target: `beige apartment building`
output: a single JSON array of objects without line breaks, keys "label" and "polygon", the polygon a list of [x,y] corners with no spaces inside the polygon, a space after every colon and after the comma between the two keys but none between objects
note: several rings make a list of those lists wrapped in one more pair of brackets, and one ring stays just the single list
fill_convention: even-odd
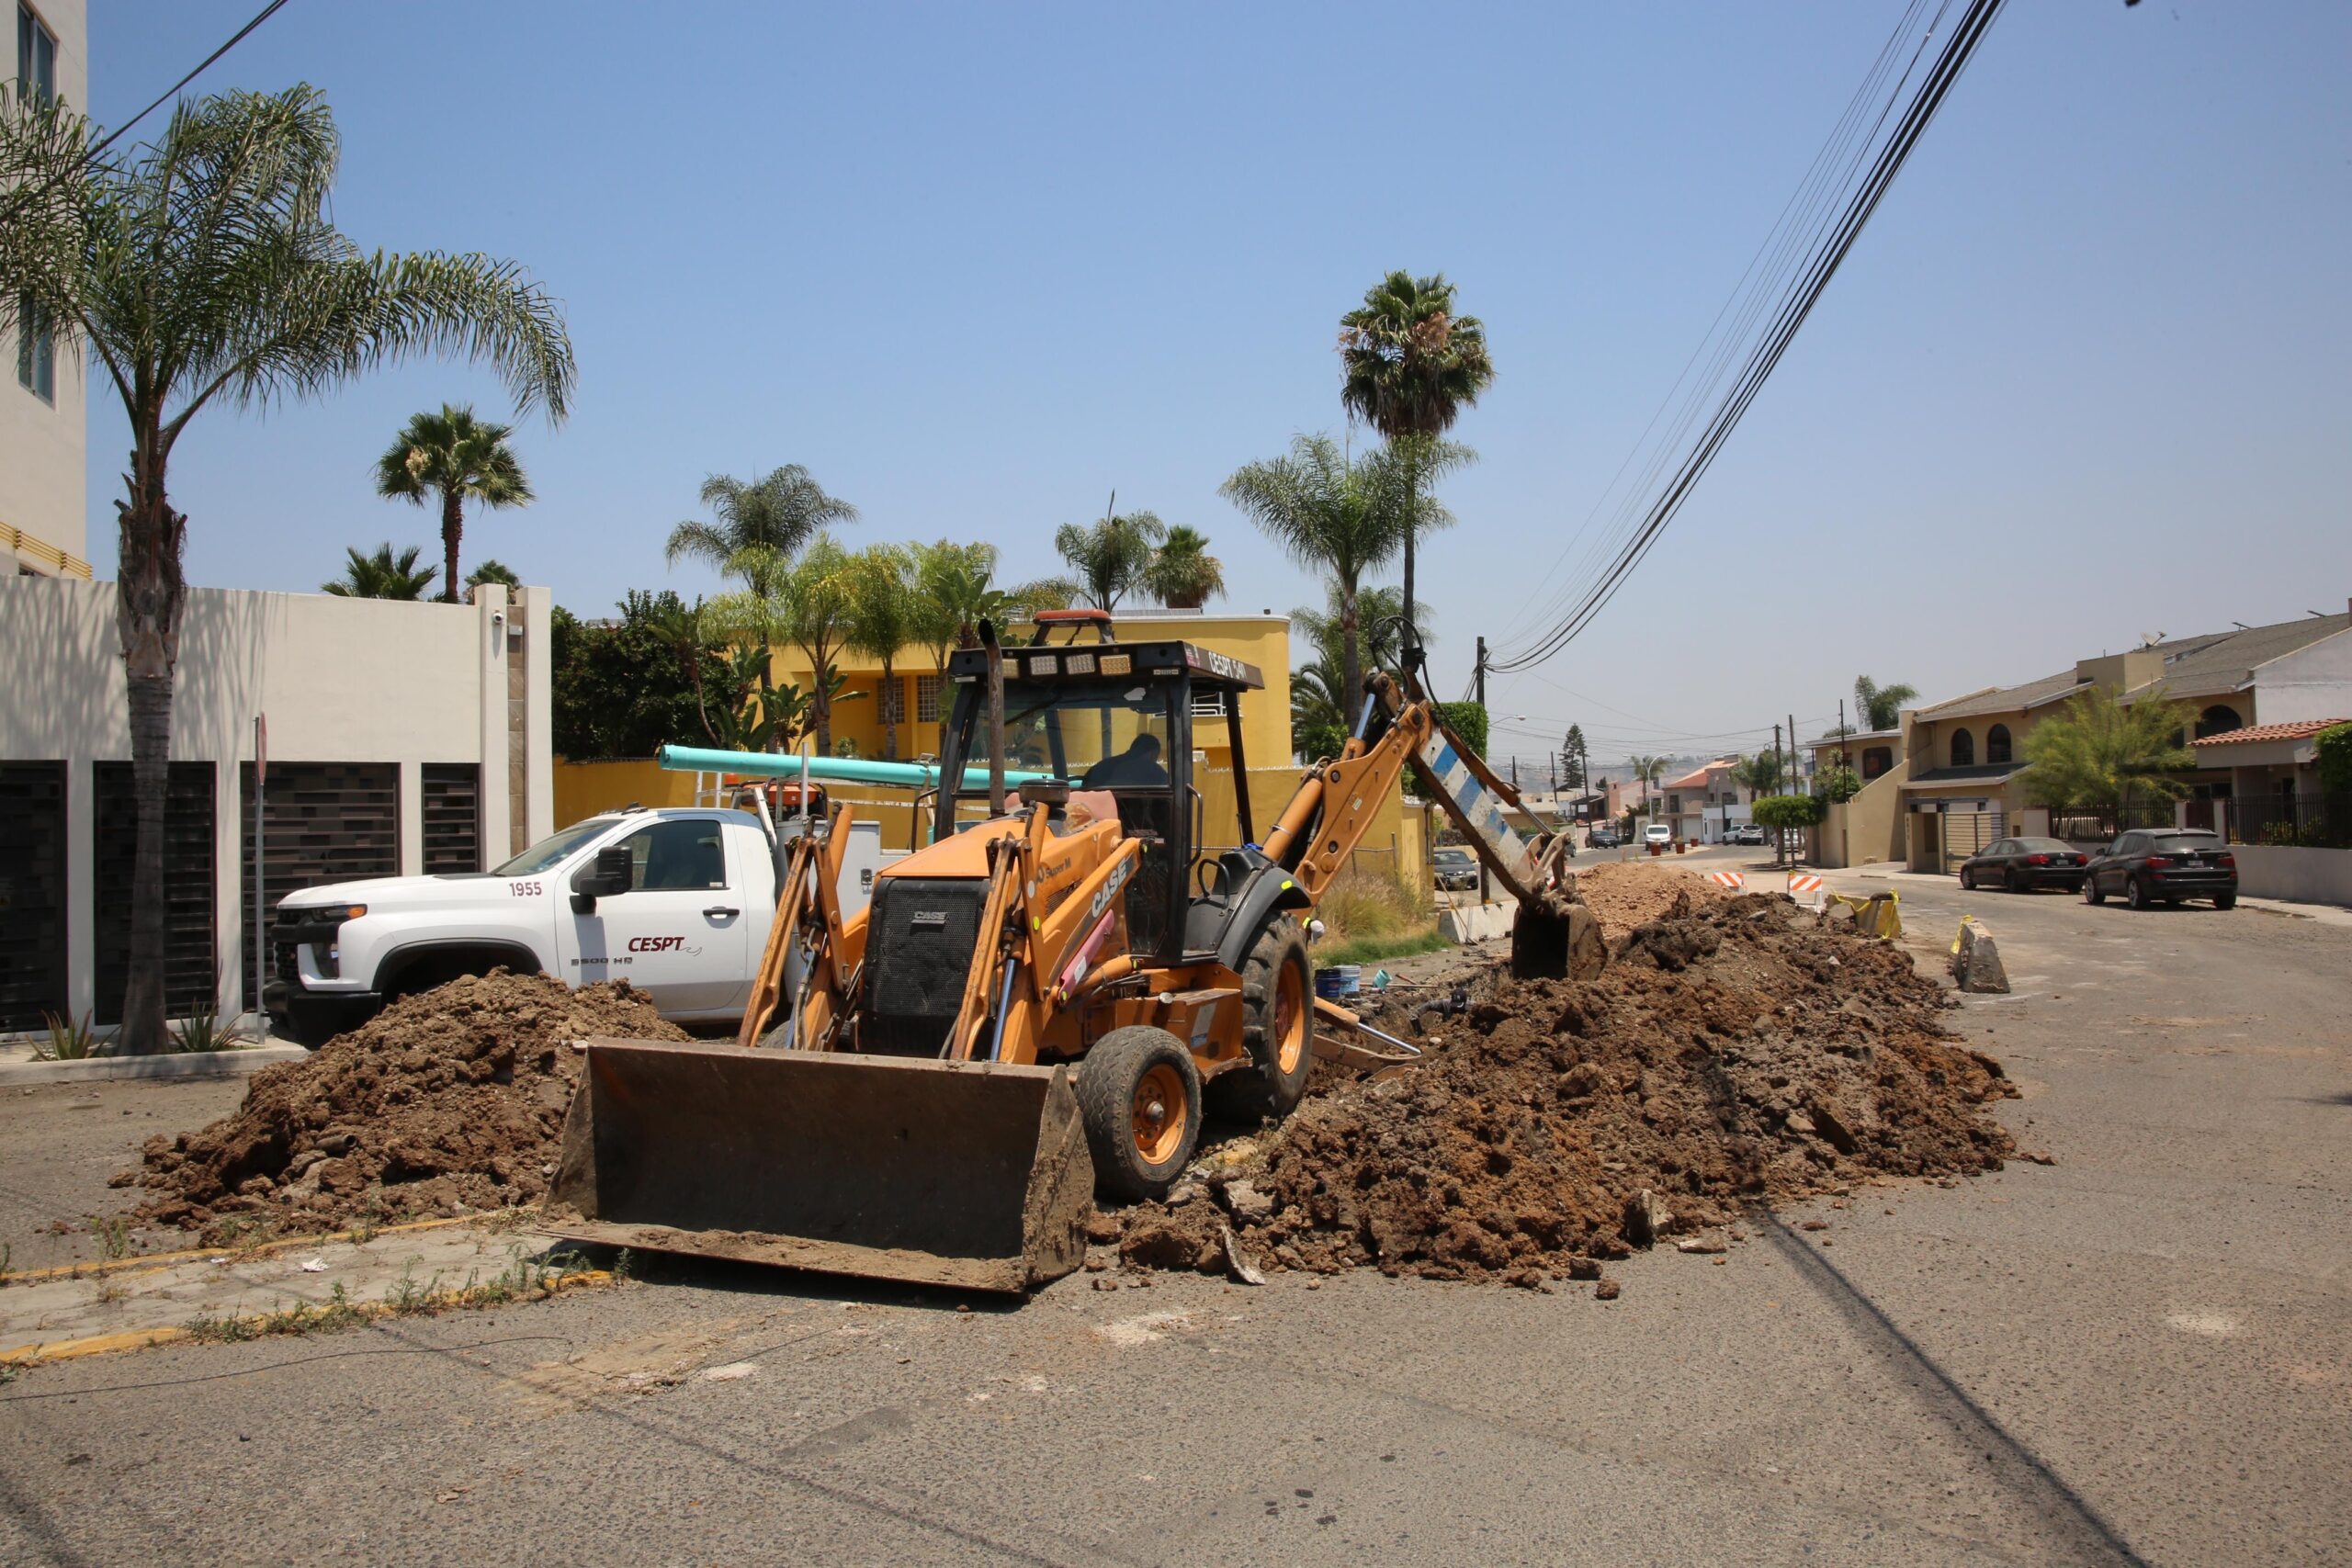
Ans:
[{"label": "beige apartment building", "polygon": [[[60,336],[28,328],[0,345],[7,376],[0,384],[0,575],[91,577],[86,533],[86,380],[81,359]],[[7,0],[14,11],[15,85],[19,94],[46,93],[76,107],[86,106],[88,94],[86,0]]]}]

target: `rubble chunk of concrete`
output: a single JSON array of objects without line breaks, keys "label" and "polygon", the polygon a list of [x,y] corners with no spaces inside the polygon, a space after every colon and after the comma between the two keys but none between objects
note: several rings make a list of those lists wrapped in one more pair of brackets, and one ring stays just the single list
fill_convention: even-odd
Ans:
[{"label": "rubble chunk of concrete", "polygon": [[1962,925],[1952,961],[1954,976],[1962,991],[1977,994],[2009,994],[2010,986],[1993,935],[1981,924],[1971,920]]}]

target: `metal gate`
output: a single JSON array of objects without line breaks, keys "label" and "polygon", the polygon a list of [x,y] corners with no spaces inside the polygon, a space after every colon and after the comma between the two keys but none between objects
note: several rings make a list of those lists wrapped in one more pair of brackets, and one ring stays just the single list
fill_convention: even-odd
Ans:
[{"label": "metal gate", "polygon": [[481,770],[480,764],[426,764],[420,770],[423,869],[427,875],[484,871],[481,862],[479,811]]},{"label": "metal gate", "polygon": [[[166,1013],[185,1017],[196,1005],[212,1006],[219,986],[215,920],[214,764],[209,761],[176,761],[169,764],[164,830],[164,990]],[[128,978],[130,939],[130,889],[135,863],[136,807],[132,764],[121,761],[93,763],[95,839],[94,969],[96,1020],[100,1024],[119,1023]]]},{"label": "metal gate", "polygon": [[1997,810],[1957,812],[1947,811],[1941,814],[1943,863],[1946,872],[1955,872],[1961,863],[2006,835],[2004,814]]},{"label": "metal gate", "polygon": [[269,906],[299,888],[327,883],[398,874],[398,764],[387,763],[279,762],[269,767],[265,807],[267,863],[264,878],[254,875],[253,765],[241,764],[240,816],[243,930],[252,930],[257,885]]},{"label": "metal gate", "polygon": [[0,1032],[35,1030],[43,1026],[43,1014],[65,1015],[68,1010],[66,976],[66,764],[62,761],[0,762]]}]

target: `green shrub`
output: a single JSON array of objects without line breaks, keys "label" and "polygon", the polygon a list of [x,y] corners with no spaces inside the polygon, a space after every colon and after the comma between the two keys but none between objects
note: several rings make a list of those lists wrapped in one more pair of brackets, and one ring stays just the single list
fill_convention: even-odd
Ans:
[{"label": "green shrub", "polygon": [[1446,727],[1474,753],[1482,759],[1487,755],[1489,732],[1488,715],[1484,705],[1476,702],[1440,702],[1435,705],[1439,716]]},{"label": "green shrub", "polygon": [[2352,795],[2352,723],[2346,723],[2320,732],[2315,739],[2314,747],[2322,792],[2331,795]]},{"label": "green shrub", "polygon": [[1754,802],[1751,809],[1754,821],[1769,829],[1779,829],[1811,827],[1821,821],[1826,811],[1825,802],[1819,797],[1809,795],[1764,795]]}]

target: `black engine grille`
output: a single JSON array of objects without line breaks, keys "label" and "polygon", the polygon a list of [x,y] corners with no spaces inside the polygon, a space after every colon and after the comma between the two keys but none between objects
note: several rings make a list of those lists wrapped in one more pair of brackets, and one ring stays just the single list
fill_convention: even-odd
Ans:
[{"label": "black engine grille", "polygon": [[876,880],[868,920],[866,1007],[859,1042],[867,1051],[905,1055],[937,1055],[958,1010],[973,960],[988,885],[984,880],[890,877]]}]

